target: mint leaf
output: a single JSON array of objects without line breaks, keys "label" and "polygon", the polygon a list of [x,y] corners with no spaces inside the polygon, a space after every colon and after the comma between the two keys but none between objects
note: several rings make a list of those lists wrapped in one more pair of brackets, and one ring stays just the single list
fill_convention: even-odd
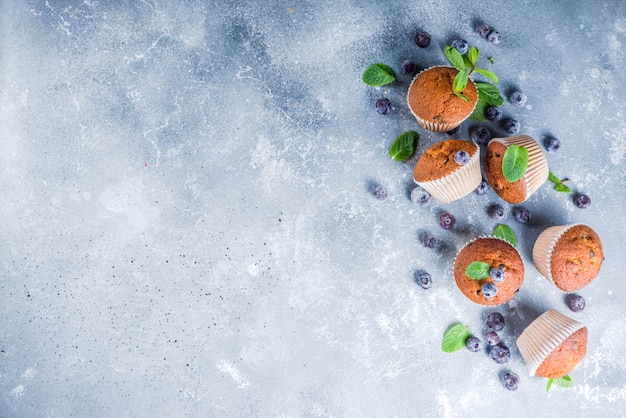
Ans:
[{"label": "mint leaf", "polygon": [[471,47],[470,47],[467,53],[467,56],[470,62],[471,62],[471,66],[469,67],[473,68],[475,65],[477,61],[479,54],[479,49],[473,46]]},{"label": "mint leaf", "polygon": [[397,161],[403,161],[409,158],[415,151],[419,137],[418,133],[412,130],[405,132],[398,136],[391,145],[389,149],[389,154],[391,158]]},{"label": "mint leaf", "polygon": [[488,57],[488,60],[492,63],[490,64],[494,64],[494,60],[493,57],[489,56],[491,57]]},{"label": "mint leaf", "polygon": [[477,261],[470,263],[467,267],[465,271],[465,275],[471,279],[477,280],[481,280],[489,277],[490,265],[484,262]]},{"label": "mint leaf", "polygon": [[466,101],[467,102],[469,102],[471,100],[461,92],[459,91],[454,91],[453,93],[457,96]]},{"label": "mint leaf", "polygon": [[546,387],[546,392],[548,392],[553,384],[560,387],[565,388],[569,388],[573,387],[573,382],[570,376],[566,375],[561,378],[549,378]]},{"label": "mint leaf", "polygon": [[502,106],[504,103],[504,99],[501,95],[497,87],[490,83],[486,82],[474,82],[477,88],[479,93],[479,99],[484,101],[495,107]]},{"label": "mint leaf", "polygon": [[475,121],[486,122],[487,120],[485,116],[486,109],[490,106],[487,102],[480,100],[479,99],[474,110],[470,116],[468,118]]},{"label": "mint leaf", "polygon": [[569,187],[562,183],[558,183],[560,184],[556,184],[555,189],[558,192],[570,193],[570,194],[574,192],[569,188]]},{"label": "mint leaf", "polygon": [[468,75],[467,71],[464,69],[458,72],[453,81],[453,90],[455,94],[463,91],[467,85],[468,79]]},{"label": "mint leaf", "polygon": [[444,54],[448,60],[456,69],[461,70],[465,70],[465,66],[463,58],[459,51],[455,48],[451,46],[446,46],[444,49]]},{"label": "mint leaf", "polygon": [[476,68],[473,70],[483,75],[495,83],[498,83],[499,81],[498,77],[492,72],[490,71],[479,68]]},{"label": "mint leaf", "polygon": [[497,224],[492,234],[496,237],[501,238],[505,240],[515,247],[517,244],[516,237],[512,229],[508,225],[502,224]]},{"label": "mint leaf", "polygon": [[392,68],[384,64],[380,63],[376,63],[369,66],[364,72],[362,76],[362,81],[368,85],[377,87],[385,85],[391,83],[395,81],[395,74]]},{"label": "mint leaf", "polygon": [[550,378],[549,378],[547,382],[546,388],[546,392],[550,392],[549,391],[553,383],[554,379]]},{"label": "mint leaf", "polygon": [[560,184],[561,182],[561,181],[555,174],[550,171],[549,170],[549,174],[548,179],[556,185]]},{"label": "mint leaf", "polygon": [[470,68],[470,69],[474,67],[474,66],[470,59],[467,55],[462,55],[465,67],[466,68]]},{"label": "mint leaf", "polygon": [[442,351],[450,353],[457,351],[461,349],[465,346],[467,339],[472,336],[472,335],[467,326],[459,323],[454,325],[447,330],[444,335],[442,341],[441,347]]},{"label": "mint leaf", "polygon": [[521,179],[525,173],[528,165],[529,157],[529,153],[527,148],[512,143],[511,145],[507,146],[502,163],[502,172],[507,181],[512,183]]}]

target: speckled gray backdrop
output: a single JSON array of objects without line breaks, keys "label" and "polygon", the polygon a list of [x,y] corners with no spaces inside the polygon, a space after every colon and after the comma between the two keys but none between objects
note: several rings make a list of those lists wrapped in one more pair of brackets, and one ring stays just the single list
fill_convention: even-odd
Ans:
[{"label": "speckled gray backdrop", "polygon": [[[626,72],[626,3],[616,0],[600,2],[488,1],[291,2],[123,1],[5,1],[0,8],[0,417],[126,417],[373,416],[468,417],[489,415],[619,417],[626,411],[624,199],[626,192]],[[502,106],[506,116],[519,118],[523,132],[540,140],[548,134],[563,141],[560,152],[547,155],[551,170],[591,197],[593,206],[582,211],[546,184],[524,206],[533,211],[530,225],[518,225],[509,214],[505,221],[515,230],[526,266],[525,283],[516,300],[497,309],[508,319],[502,337],[513,353],[510,363],[499,367],[483,352],[441,353],[440,340],[447,326],[462,321],[479,335],[488,309],[468,302],[454,286],[450,267],[457,250],[472,237],[490,233],[495,224],[484,210],[499,199],[492,191],[443,206],[432,201],[423,208],[409,201],[415,157],[403,164],[389,160],[387,149],[397,135],[411,128],[421,133],[417,154],[446,135],[426,132],[412,119],[404,101],[410,77],[402,75],[388,88],[371,88],[361,82],[360,75],[368,64],[384,61],[398,71],[401,61],[410,57],[420,68],[445,63],[441,48],[459,35],[480,48],[482,59],[492,55],[503,93],[519,88],[529,96],[526,107]],[[563,295],[540,276],[529,259],[535,237],[548,225],[585,222],[598,231],[605,245],[606,260],[599,278],[580,293],[588,300],[585,312],[570,315],[589,326],[588,356],[572,374],[574,389],[545,391],[545,379],[529,377],[513,341],[527,323],[548,307],[567,313]],[[477,36],[472,28],[483,20],[502,32],[503,42],[495,47]],[[508,393],[497,380],[505,368],[521,375],[520,390]],[[434,233],[443,245],[435,251],[422,247],[417,236],[425,230]],[[418,49],[411,40],[417,30],[428,30],[434,39],[429,49]],[[435,284],[427,291],[411,279],[418,268],[431,272]],[[459,221],[453,231],[437,226],[440,211],[451,211]],[[375,113],[374,101],[387,96],[395,106],[388,116]],[[379,203],[370,193],[375,184],[388,188],[390,199]],[[459,134],[466,139],[471,122],[466,122]],[[489,125],[494,136],[504,134],[498,127]]]}]

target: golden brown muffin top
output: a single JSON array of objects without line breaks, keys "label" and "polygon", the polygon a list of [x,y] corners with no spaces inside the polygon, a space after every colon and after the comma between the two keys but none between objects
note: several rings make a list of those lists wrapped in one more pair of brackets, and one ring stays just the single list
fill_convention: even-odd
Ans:
[{"label": "golden brown muffin top", "polygon": [[511,183],[505,178],[502,172],[502,162],[507,146],[497,141],[491,141],[488,146],[484,166],[487,180],[492,188],[501,198],[510,203],[515,204],[523,202],[527,196],[526,182],[523,176],[519,181]]},{"label": "golden brown muffin top", "polygon": [[551,272],[555,285],[563,291],[571,292],[580,290],[592,281],[599,273],[604,257],[602,245],[599,237],[595,231],[586,225],[574,225],[561,235],[555,245],[551,255],[550,264]]},{"label": "golden brown muffin top", "polygon": [[427,69],[418,74],[414,79],[408,91],[408,104],[412,112],[420,118],[435,122],[452,123],[461,121],[471,114],[476,104],[478,97],[478,90],[470,79],[463,93],[470,101],[466,101],[453,93],[452,87],[454,78],[458,73],[458,69],[440,66]]},{"label": "golden brown muffin top", "polygon": [[[466,297],[478,304],[494,306],[502,304],[512,299],[519,290],[523,282],[524,276],[524,266],[521,257],[515,248],[505,241],[498,238],[478,238],[464,247],[457,256],[454,263],[454,275],[457,286]],[[480,261],[489,264],[490,268],[503,268],[505,272],[505,281],[498,283],[494,282],[490,277],[482,280],[474,280],[465,275],[466,268],[474,261]],[[487,282],[492,282],[499,288],[496,296],[492,298],[486,298],[482,293],[482,285]]]},{"label": "golden brown muffin top", "polygon": [[426,149],[419,159],[414,170],[414,180],[417,182],[422,182],[434,180],[441,178],[453,172],[461,167],[454,159],[456,152],[463,150],[469,153],[470,158],[480,149],[471,141],[455,139],[448,140],[439,142]]},{"label": "golden brown muffin top", "polygon": [[560,378],[566,375],[572,371],[578,363],[580,363],[586,354],[588,331],[585,326],[574,333],[553,350],[540,365],[534,375],[550,378]]}]

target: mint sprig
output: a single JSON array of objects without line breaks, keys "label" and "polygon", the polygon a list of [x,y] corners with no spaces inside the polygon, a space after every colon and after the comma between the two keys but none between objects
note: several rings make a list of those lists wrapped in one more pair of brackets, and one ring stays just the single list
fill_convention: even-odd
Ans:
[{"label": "mint sprig", "polygon": [[492,234],[496,237],[503,239],[508,242],[514,247],[516,247],[517,243],[515,234],[511,228],[507,225],[503,224],[497,224]]},{"label": "mint sprig", "polygon": [[565,388],[569,388],[573,387],[573,382],[570,376],[566,375],[561,378],[549,378],[546,387],[546,392],[548,392],[553,384],[560,387]]},{"label": "mint sprig", "polygon": [[525,173],[528,166],[529,158],[529,153],[527,148],[516,144],[512,144],[507,146],[502,163],[502,173],[508,182],[513,183],[521,179]]},{"label": "mint sprig", "polygon": [[567,181],[569,181],[566,179],[562,180],[558,178],[555,174],[550,171],[549,170],[549,174],[548,178],[551,182],[555,184],[555,190],[558,192],[570,193],[570,194],[574,192],[567,186],[562,182]]},{"label": "mint sprig", "polygon": [[457,351],[461,349],[465,346],[467,339],[473,335],[465,324],[458,323],[449,328],[444,334],[442,341],[441,346],[443,352],[451,353]]},{"label": "mint sprig", "polygon": [[467,266],[465,271],[465,275],[471,279],[476,280],[481,280],[489,277],[490,265],[487,263],[478,261],[474,261]]},{"label": "mint sprig", "polygon": [[377,63],[371,65],[367,67],[362,76],[362,81],[366,84],[371,86],[378,87],[394,82],[396,79],[395,74],[392,68],[387,65],[381,63]]},{"label": "mint sprig", "polygon": [[413,155],[417,146],[419,135],[418,133],[412,130],[403,133],[398,136],[391,145],[389,149],[389,154],[391,158],[397,161],[404,161]]}]

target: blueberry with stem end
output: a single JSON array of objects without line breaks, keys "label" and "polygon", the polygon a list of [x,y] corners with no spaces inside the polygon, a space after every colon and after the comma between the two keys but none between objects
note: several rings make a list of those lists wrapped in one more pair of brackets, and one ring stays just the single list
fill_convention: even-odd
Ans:
[{"label": "blueberry with stem end", "polygon": [[581,295],[575,294],[569,294],[566,298],[567,305],[569,309],[573,312],[580,312],[584,310],[585,306],[585,300]]},{"label": "blueberry with stem end", "polygon": [[456,38],[451,44],[451,46],[458,50],[459,53],[464,54],[468,52],[469,46],[467,41],[461,38]]},{"label": "blueberry with stem end", "polygon": [[389,99],[385,98],[380,98],[382,99],[377,100],[375,104],[376,111],[380,114],[384,115],[388,114],[391,109],[392,109],[392,105]]},{"label": "blueberry with stem end", "polygon": [[455,162],[460,165],[465,165],[470,162],[470,157],[469,153],[463,150],[460,150],[455,153],[454,158]]},{"label": "blueberry with stem end", "polygon": [[489,299],[490,299],[496,296],[498,292],[498,287],[493,283],[487,282],[482,285],[482,292],[485,297]]},{"label": "blueberry with stem end", "polygon": [[485,116],[489,121],[493,122],[497,122],[501,120],[503,115],[503,113],[501,109],[497,107],[492,106],[487,108],[485,112]]},{"label": "blueberry with stem end", "polygon": [[417,186],[411,191],[410,198],[413,203],[417,203],[421,205],[425,205],[429,202],[431,198],[431,194],[420,186]]},{"label": "blueberry with stem end", "polygon": [[531,214],[529,210],[524,208],[519,208],[519,207],[514,209],[513,214],[514,214],[514,218],[518,223],[525,224],[529,223],[531,219]]},{"label": "blueberry with stem end", "polygon": [[384,201],[388,198],[388,191],[384,187],[379,185],[374,188],[373,193],[377,200]]},{"label": "blueberry with stem end", "polygon": [[502,37],[500,33],[494,30],[492,30],[487,37],[487,40],[492,44],[496,45],[500,43],[502,39]]},{"label": "blueberry with stem end", "polygon": [[502,314],[498,312],[491,312],[487,317],[485,321],[485,326],[489,329],[497,332],[502,330],[505,326],[505,320]]},{"label": "blueberry with stem end", "polygon": [[433,234],[429,232],[422,233],[421,240],[423,244],[426,248],[435,248],[437,244],[437,239]]},{"label": "blueberry with stem end", "polygon": [[491,218],[498,221],[504,219],[505,213],[505,209],[501,206],[497,204],[494,204],[488,207],[488,213]]},{"label": "blueberry with stem end", "polygon": [[488,331],[485,335],[485,340],[489,346],[495,346],[500,343],[500,338],[498,334],[494,331]]},{"label": "blueberry with stem end", "polygon": [[515,373],[511,371],[506,371],[508,372],[503,373],[501,377],[501,381],[503,385],[506,389],[510,391],[514,391],[518,389],[519,383],[519,376]]},{"label": "blueberry with stem end", "polygon": [[590,197],[584,194],[576,194],[574,197],[574,203],[577,207],[582,209],[587,208],[591,205],[591,201]]},{"label": "blueberry with stem end", "polygon": [[417,46],[421,48],[425,48],[429,46],[431,42],[431,36],[428,32],[424,31],[421,31],[416,34],[415,38],[415,42]]},{"label": "blueberry with stem end", "polygon": [[476,27],[476,31],[478,35],[482,38],[487,38],[488,35],[492,32],[492,28],[486,24],[485,23],[481,23]]},{"label": "blueberry with stem end", "polygon": [[527,96],[523,93],[519,91],[514,91],[509,98],[510,103],[515,106],[520,107],[525,105],[527,101]]},{"label": "blueberry with stem end", "polygon": [[489,352],[489,356],[498,364],[503,364],[509,361],[510,357],[510,349],[503,344],[499,344],[492,347]]},{"label": "blueberry with stem end", "polygon": [[471,141],[478,145],[486,145],[492,137],[490,131],[486,127],[482,126],[475,126],[470,129],[470,137]]},{"label": "blueberry with stem end", "polygon": [[545,147],[548,152],[556,152],[560,149],[561,145],[561,143],[559,139],[553,137],[549,137],[545,139],[544,143]]},{"label": "blueberry with stem end", "polygon": [[503,268],[491,268],[489,272],[491,279],[495,282],[499,283],[504,281],[506,277],[506,274]]},{"label": "blueberry with stem end", "polygon": [[511,134],[517,134],[520,130],[521,126],[520,122],[515,119],[507,119],[503,121],[503,127],[506,133]]},{"label": "blueberry with stem end", "polygon": [[441,227],[447,230],[453,228],[456,223],[456,218],[451,214],[446,212],[440,215],[439,223]]},{"label": "blueberry with stem end", "polygon": [[472,336],[466,340],[466,346],[470,352],[477,352],[481,349],[482,345],[481,341],[478,337]]},{"label": "blueberry with stem end", "polygon": [[432,281],[432,277],[429,273],[421,271],[419,271],[414,273],[414,278],[416,282],[421,288],[425,289],[429,289],[431,288],[433,283]]},{"label": "blueberry with stem end", "polygon": [[490,187],[488,182],[484,180],[482,180],[474,191],[475,194],[479,195],[483,195],[487,193]]},{"label": "blueberry with stem end", "polygon": [[416,70],[416,66],[414,62],[410,60],[404,60],[401,64],[401,69],[402,73],[406,75],[410,75],[414,73]]}]

